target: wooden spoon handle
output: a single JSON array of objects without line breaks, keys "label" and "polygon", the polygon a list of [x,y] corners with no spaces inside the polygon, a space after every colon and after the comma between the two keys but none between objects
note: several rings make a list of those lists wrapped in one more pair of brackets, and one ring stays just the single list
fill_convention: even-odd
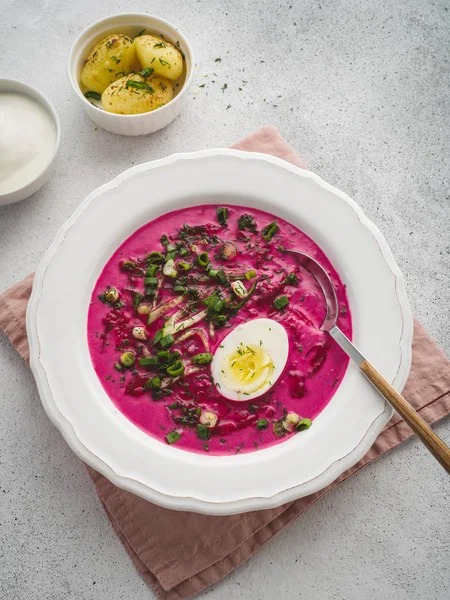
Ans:
[{"label": "wooden spoon handle", "polygon": [[449,474],[450,474],[450,449],[439,437],[424,420],[413,408],[383,377],[367,360],[360,364],[360,369],[374,386],[395,409]]}]

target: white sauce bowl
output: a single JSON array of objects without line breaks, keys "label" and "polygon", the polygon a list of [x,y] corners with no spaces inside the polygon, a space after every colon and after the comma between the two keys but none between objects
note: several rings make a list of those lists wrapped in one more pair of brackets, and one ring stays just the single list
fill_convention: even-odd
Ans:
[{"label": "white sauce bowl", "polygon": [[15,93],[27,96],[32,99],[45,109],[54,125],[55,129],[55,138],[54,149],[49,159],[44,165],[40,173],[33,179],[22,186],[4,193],[0,193],[0,206],[18,202],[30,196],[42,187],[48,180],[53,172],[59,150],[61,133],[59,119],[56,110],[46,97],[36,89],[22,82],[15,80],[0,78],[0,94],[5,93]]},{"label": "white sauce bowl", "polygon": [[[70,82],[85,111],[92,120],[106,130],[117,134],[133,136],[149,134],[159,130],[171,123],[180,112],[188,96],[189,90],[192,84],[195,64],[192,49],[187,39],[175,26],[160,18],[146,14],[134,13],[125,13],[108,17],[96,22],[82,32],[73,45],[69,57],[68,69]],[[115,33],[121,33],[134,37],[141,29],[145,29],[150,33],[157,33],[161,34],[174,44],[178,41],[185,56],[185,80],[180,90],[169,103],[153,111],[139,114],[125,115],[111,113],[98,108],[85,98],[80,86],[80,76],[85,61],[89,53],[94,46],[108,35]]]}]

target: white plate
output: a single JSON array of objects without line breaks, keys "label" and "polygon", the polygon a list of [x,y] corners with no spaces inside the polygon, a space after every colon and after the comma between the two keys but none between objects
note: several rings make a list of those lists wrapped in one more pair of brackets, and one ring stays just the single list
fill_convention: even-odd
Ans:
[{"label": "white plate", "polygon": [[325,410],[317,417],[311,429],[265,450],[239,455],[216,457],[183,451],[146,435],[117,410],[99,382],[91,363],[87,339],[87,316],[92,290],[102,268],[119,245],[140,226],[169,211],[203,203],[223,203],[254,206],[280,216],[303,230],[321,246],[346,284],[353,319],[354,341],[374,364],[399,391],[404,385],[410,368],[413,325],[403,279],[383,236],[352,200],[314,174],[267,155],[226,150],[213,150],[176,155],[132,168],[89,195],[59,233],[38,268],[27,313],[31,365],[45,410],[78,456],[117,485],[168,508],[215,514],[229,514],[273,507],[320,490],[363,457],[394,412],[373,389],[354,365],[350,365],[338,390]]}]

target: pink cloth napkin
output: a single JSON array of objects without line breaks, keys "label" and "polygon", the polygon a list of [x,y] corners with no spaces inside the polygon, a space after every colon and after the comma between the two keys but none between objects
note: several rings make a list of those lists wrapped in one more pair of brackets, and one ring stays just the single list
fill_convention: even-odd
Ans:
[{"label": "pink cloth napkin", "polygon": [[[275,509],[260,511],[227,517],[215,517],[172,511],[159,507],[116,487],[104,477],[88,466],[88,470],[110,520],[136,567],[161,600],[181,600],[192,596],[226,576],[329,491],[358,470],[412,435],[408,426],[396,415],[387,425],[363,460],[322,491]],[[412,368],[403,394],[429,423],[434,423],[450,413],[450,362],[417,321],[415,321]],[[33,279],[32,275],[0,296],[0,326],[26,361],[29,357],[25,325],[25,315]],[[266,127],[237,144],[235,148],[272,154],[305,168],[303,163],[274,127]]]}]

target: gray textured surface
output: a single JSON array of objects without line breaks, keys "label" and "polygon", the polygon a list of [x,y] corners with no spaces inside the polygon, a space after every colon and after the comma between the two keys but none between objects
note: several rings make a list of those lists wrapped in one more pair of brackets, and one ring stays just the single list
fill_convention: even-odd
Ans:
[{"label": "gray textured surface", "polygon": [[[248,1],[201,0],[196,2],[152,0],[151,11],[178,24],[192,41],[199,67],[191,100],[182,115],[167,130],[143,139],[120,138],[96,129],[79,107],[66,78],[66,59],[71,42],[83,27],[115,10],[145,10],[149,3],[124,1],[113,8],[106,0],[67,2],[0,0],[0,76],[14,76],[37,86],[52,99],[61,117],[63,137],[61,159],[49,184],[27,202],[0,209],[0,292],[34,270],[57,230],[89,192],[133,164],[181,151],[228,145],[265,124],[274,123],[314,170],[355,198],[384,233],[404,274],[413,310],[440,344],[450,353],[450,236],[450,143],[449,128],[450,102],[450,21],[448,1],[386,0],[371,4],[361,1]],[[442,470],[416,441],[409,441],[338,488],[228,578],[201,596],[212,600],[292,598],[345,599],[447,600],[450,596],[449,483]],[[43,413],[31,374],[4,338],[0,337],[0,598],[7,600],[98,600],[141,599],[153,597],[134,569],[108,523],[85,470]],[[436,428],[450,442],[449,419]]]}]

